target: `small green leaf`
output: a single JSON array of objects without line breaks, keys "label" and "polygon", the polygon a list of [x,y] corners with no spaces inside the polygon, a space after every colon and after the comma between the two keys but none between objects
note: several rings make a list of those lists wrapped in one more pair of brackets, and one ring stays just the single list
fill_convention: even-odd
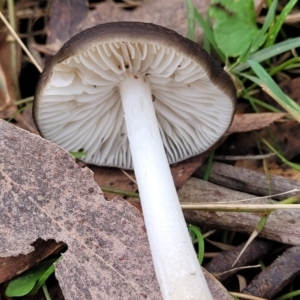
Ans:
[{"label": "small green leaf", "polygon": [[31,290],[30,294],[33,295],[40,289],[40,287],[45,287],[42,289],[47,289],[46,286],[44,286],[46,281],[49,277],[49,276],[55,272],[54,262],[55,263],[56,263],[62,260],[63,257],[61,256],[50,265],[44,272],[40,277],[36,283],[36,284],[32,290]]},{"label": "small green leaf", "polygon": [[77,159],[83,158],[83,157],[87,155],[87,153],[83,151],[78,151],[76,152],[69,152],[71,155]]},{"label": "small green leaf", "polygon": [[31,292],[34,287],[36,283],[39,279],[56,260],[57,259],[52,259],[43,262],[31,268],[19,276],[15,278],[11,281],[7,287],[5,292],[8,297],[18,297],[26,295]]},{"label": "small green leaf", "polygon": [[214,37],[219,48],[224,52],[226,56],[236,57],[241,55],[246,52],[255,37],[255,43],[251,46],[256,48],[251,50],[252,52],[264,43],[265,36],[260,34],[260,31],[256,23],[256,18],[253,0],[213,0],[209,12],[211,17],[215,19],[215,22],[213,26]]}]

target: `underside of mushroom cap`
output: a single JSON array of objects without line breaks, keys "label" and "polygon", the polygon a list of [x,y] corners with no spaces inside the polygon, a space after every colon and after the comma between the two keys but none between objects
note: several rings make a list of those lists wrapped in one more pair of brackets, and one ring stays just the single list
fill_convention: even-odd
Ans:
[{"label": "underside of mushroom cap", "polygon": [[235,106],[235,90],[228,76],[200,46],[170,30],[151,24],[128,22],[104,24],[94,27],[79,34],[66,43],[43,72],[37,90],[34,103],[34,117],[41,135],[69,151],[77,151],[82,148],[87,155],[82,159],[87,163],[131,169],[133,168],[119,86],[133,77],[149,84],[161,135],[169,163],[174,163],[198,154],[208,149],[225,133],[231,122]]}]

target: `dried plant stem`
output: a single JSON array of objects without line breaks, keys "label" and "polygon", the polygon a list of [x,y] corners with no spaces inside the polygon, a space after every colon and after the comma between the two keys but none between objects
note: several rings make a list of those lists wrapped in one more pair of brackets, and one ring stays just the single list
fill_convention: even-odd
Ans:
[{"label": "dried plant stem", "polygon": [[111,193],[125,196],[129,197],[138,198],[139,196],[139,194],[137,193],[127,191],[116,189],[111,188],[107,187],[100,186],[100,187],[102,191]]},{"label": "dried plant stem", "polygon": [[268,299],[254,296],[241,293],[235,292],[230,292],[230,294],[240,298],[241,299],[257,300],[266,300]]},{"label": "dried plant stem", "polygon": [[125,171],[126,170],[121,169],[122,173],[127,177],[134,183],[137,184],[136,180],[129,174]]},{"label": "dried plant stem", "polygon": [[222,155],[216,155],[214,156],[214,160],[226,160],[230,161],[241,160],[260,160],[272,157],[276,155],[276,153],[268,153],[270,154],[254,155],[244,155],[240,156]]},{"label": "dried plant stem", "polygon": [[[18,51],[16,40],[10,39],[9,42],[11,55],[11,59],[12,73],[13,79],[14,91],[16,99],[20,99],[20,93],[18,76],[19,70],[18,66],[19,62]],[[7,1],[9,17],[11,28],[15,31],[16,27],[15,8],[15,4],[13,0],[8,0],[10,1]]]},{"label": "dried plant stem", "polygon": [[18,36],[16,32],[9,23],[6,19],[2,13],[1,11],[0,14],[0,18],[7,27],[12,35],[16,40],[22,48],[24,51],[28,56],[32,62],[38,70],[40,72],[42,72],[42,69],[31,54],[27,47],[25,45],[22,41]]},{"label": "dried plant stem", "polygon": [[240,205],[234,204],[219,204],[211,203],[191,204],[186,204],[181,203],[181,208],[185,210],[199,210],[220,211],[243,212],[271,212],[278,209],[282,210],[291,209],[300,209],[300,205],[298,204],[238,204]]}]

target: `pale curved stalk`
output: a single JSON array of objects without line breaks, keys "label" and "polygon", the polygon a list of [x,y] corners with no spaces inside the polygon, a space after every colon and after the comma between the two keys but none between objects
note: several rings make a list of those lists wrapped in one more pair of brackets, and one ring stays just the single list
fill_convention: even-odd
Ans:
[{"label": "pale curved stalk", "polygon": [[148,237],[156,273],[161,290],[164,299],[181,300],[212,299],[211,295],[200,267],[185,223],[161,138],[154,109],[151,90],[146,78],[136,78],[130,76],[119,86],[123,106],[135,173],[137,179]]}]

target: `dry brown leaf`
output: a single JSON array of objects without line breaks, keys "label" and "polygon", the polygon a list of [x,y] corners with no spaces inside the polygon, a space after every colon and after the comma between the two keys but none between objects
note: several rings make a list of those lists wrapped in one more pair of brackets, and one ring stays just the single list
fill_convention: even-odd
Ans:
[{"label": "dry brown leaf", "polygon": [[30,132],[35,134],[40,135],[37,129],[33,119],[32,110],[32,105],[28,105],[26,109],[21,113],[17,114],[15,118],[16,124],[17,126]]},{"label": "dry brown leaf", "polygon": [[3,119],[8,119],[17,113],[17,107],[15,106],[7,106],[6,108],[1,110],[1,107],[0,110],[0,118]]},{"label": "dry brown leaf", "polygon": [[[277,175],[282,176],[288,179],[296,180],[300,181],[300,172],[284,164],[279,164],[275,162],[272,161],[267,163],[267,171],[269,174],[270,175]],[[260,167],[255,169],[256,170],[264,173],[265,171],[263,167]]]},{"label": "dry brown leaf", "polygon": [[258,130],[268,126],[274,122],[279,120],[286,116],[286,113],[260,113],[258,114],[254,113],[250,113],[248,114],[235,114],[233,121],[230,127],[227,132],[228,133],[248,132],[249,131]]},{"label": "dry brown leaf", "polygon": [[[61,1],[56,1],[58,8],[53,9],[52,17],[53,21],[53,27],[50,23],[50,35],[45,46],[34,44],[33,47],[45,53],[52,55],[56,53],[67,40],[77,33],[83,30],[102,23],[125,21],[137,21],[157,24],[174,30],[183,36],[187,36],[187,19],[186,4],[184,0],[171,0],[161,1],[157,0],[147,1],[133,10],[125,10],[111,0],[107,0],[102,2],[84,18],[84,13],[78,14],[77,9],[75,12],[76,18],[72,17],[68,11],[72,11],[67,4],[63,6],[63,11],[68,12],[64,15],[61,11]],[[210,0],[196,0],[192,2],[199,12],[203,14],[206,12],[209,6]],[[196,40],[200,42],[202,34],[202,29],[198,25],[196,28]],[[72,20],[77,23],[71,28],[70,24]],[[67,29],[61,32],[61,28]],[[71,0],[77,2],[82,0]]]},{"label": "dry brown leaf", "polygon": [[[137,190],[137,185],[129,178],[119,169],[103,167],[101,167],[90,165],[89,168],[93,171],[94,175],[94,179],[98,184],[100,186],[107,187],[112,189],[116,189],[131,192],[136,192]],[[112,199],[117,195],[112,193],[104,192],[104,195],[107,200],[110,200]],[[130,176],[134,177],[134,175],[133,171],[125,171],[130,174]]]},{"label": "dry brown leaf", "polygon": [[86,18],[88,11],[88,4],[86,0],[72,0],[66,1],[54,0],[51,4],[50,19],[48,31],[49,32],[47,40],[47,44],[61,44],[69,39],[73,36],[81,31],[79,24]]},{"label": "dry brown leaf", "polygon": [[56,267],[56,274],[66,299],[142,299],[145,295],[149,299],[160,299],[160,293],[154,272],[144,224],[140,212],[129,204],[117,198],[109,202],[104,200],[102,192],[94,181],[92,172],[87,168],[82,169],[76,165],[73,158],[66,152],[59,147],[35,135],[20,129],[6,122],[0,120],[0,143],[1,153],[6,153],[0,157],[0,178],[1,182],[0,199],[0,256],[3,257],[29,253],[33,250],[32,243],[39,238],[46,240],[52,239],[65,242],[68,246],[67,252],[63,254],[63,261]]},{"label": "dry brown leaf", "polygon": [[[157,0],[146,0],[143,4],[132,11],[125,10],[118,7],[110,0],[109,0],[99,4],[95,10],[89,14],[83,24],[83,30],[101,23],[124,21],[137,21],[153,23],[159,25],[172,29],[184,36],[187,36],[187,21],[186,4],[184,0],[167,0],[163,1]],[[193,3],[197,10],[201,13],[205,13],[209,6],[211,0],[194,0]],[[197,40],[200,40],[200,27],[197,25]]]},{"label": "dry brown leaf", "polygon": [[65,243],[58,243],[53,240],[50,240],[46,242],[42,240],[38,240],[31,245],[36,249],[34,251],[29,253],[26,255],[20,255],[16,257],[0,257],[0,270],[1,268],[0,277],[0,283],[1,283],[14,277],[25,271],[38,262],[61,249],[65,247]]},{"label": "dry brown leaf", "polygon": [[175,186],[177,190],[181,188],[190,177],[203,163],[210,153],[207,151],[199,155],[189,158],[184,161],[178,163],[171,166],[171,170],[175,185]]}]

